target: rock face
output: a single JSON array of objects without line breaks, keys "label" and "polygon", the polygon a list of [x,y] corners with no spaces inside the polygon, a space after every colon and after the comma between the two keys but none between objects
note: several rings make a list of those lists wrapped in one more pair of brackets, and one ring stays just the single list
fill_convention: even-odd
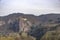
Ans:
[{"label": "rock face", "polygon": [[18,32],[25,31],[23,32],[28,32],[30,26],[31,28],[32,24],[31,22],[30,24],[30,20],[29,22],[27,18],[20,17],[19,23],[20,31]]}]

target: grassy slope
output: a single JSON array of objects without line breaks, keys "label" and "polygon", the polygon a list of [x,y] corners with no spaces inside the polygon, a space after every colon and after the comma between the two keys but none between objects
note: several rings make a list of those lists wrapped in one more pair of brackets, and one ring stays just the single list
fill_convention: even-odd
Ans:
[{"label": "grassy slope", "polygon": [[60,40],[60,31],[52,31],[48,32],[43,36],[41,40]]},{"label": "grassy slope", "polygon": [[10,34],[9,36],[5,36],[1,35],[0,38],[0,40],[35,40],[35,38],[30,36],[27,36],[24,32],[20,37],[19,34]]}]

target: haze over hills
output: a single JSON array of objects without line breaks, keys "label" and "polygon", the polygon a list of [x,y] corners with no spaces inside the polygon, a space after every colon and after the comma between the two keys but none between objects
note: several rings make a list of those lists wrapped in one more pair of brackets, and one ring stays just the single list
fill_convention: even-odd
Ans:
[{"label": "haze over hills", "polygon": [[33,19],[34,21],[34,19],[38,21],[40,21],[40,24],[42,22],[46,22],[50,20],[57,21],[58,21],[58,18],[60,18],[60,14],[48,14],[37,16],[30,14],[17,13],[15,13],[5,16],[0,16],[0,20],[8,21],[6,20],[11,19],[12,19],[12,20],[22,16],[27,18],[31,20]]}]

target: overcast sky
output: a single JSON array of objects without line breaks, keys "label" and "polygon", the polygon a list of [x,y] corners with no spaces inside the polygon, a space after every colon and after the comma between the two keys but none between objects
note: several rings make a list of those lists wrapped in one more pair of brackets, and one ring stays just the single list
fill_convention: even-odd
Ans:
[{"label": "overcast sky", "polygon": [[60,0],[0,0],[0,16],[8,15],[9,14],[13,13],[17,12],[15,13],[19,12],[27,14],[31,14],[38,15],[50,13],[60,13]]}]

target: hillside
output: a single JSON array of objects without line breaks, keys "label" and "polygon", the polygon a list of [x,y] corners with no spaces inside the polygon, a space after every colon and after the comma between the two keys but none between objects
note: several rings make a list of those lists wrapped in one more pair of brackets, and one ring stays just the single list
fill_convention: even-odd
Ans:
[{"label": "hillside", "polygon": [[42,39],[41,38],[45,33],[49,31],[53,31],[60,30],[60,14],[49,14],[37,16],[30,14],[16,13],[15,13],[5,16],[0,16],[0,34],[5,34],[6,35],[10,33],[21,33],[21,31],[27,32],[29,35],[37,38],[36,40]]}]

